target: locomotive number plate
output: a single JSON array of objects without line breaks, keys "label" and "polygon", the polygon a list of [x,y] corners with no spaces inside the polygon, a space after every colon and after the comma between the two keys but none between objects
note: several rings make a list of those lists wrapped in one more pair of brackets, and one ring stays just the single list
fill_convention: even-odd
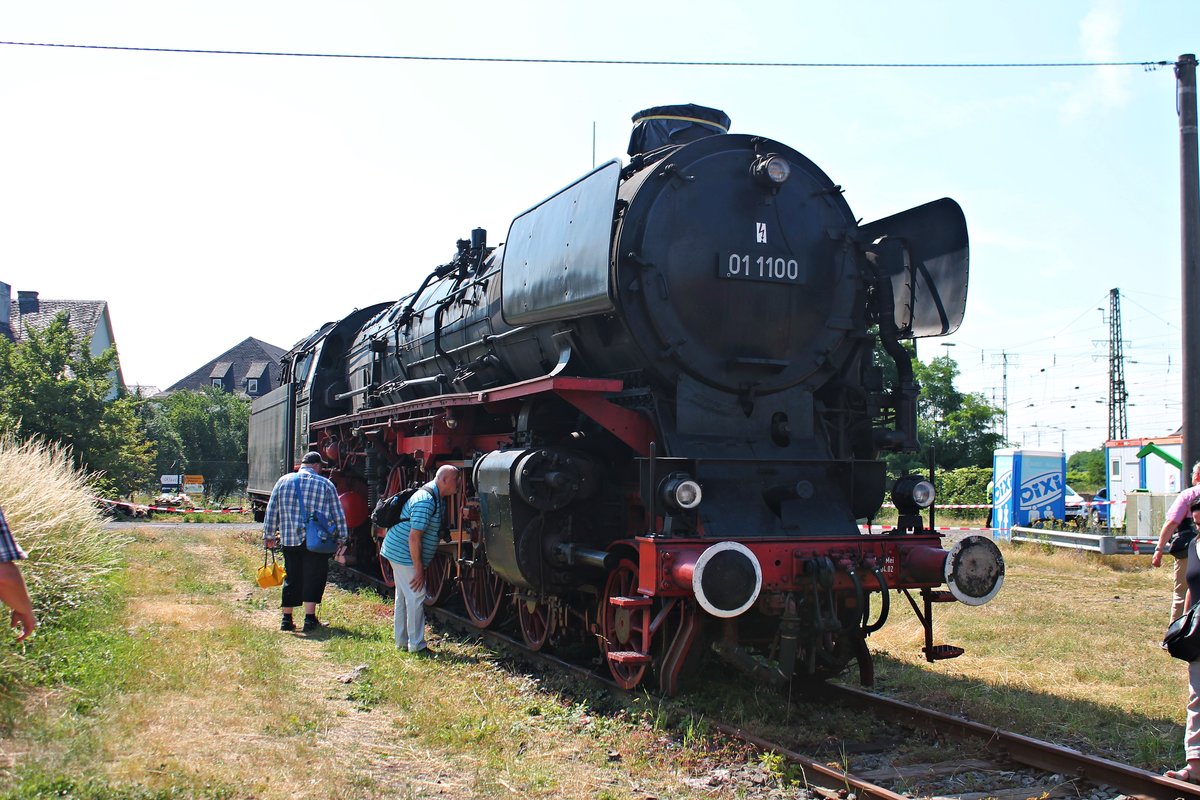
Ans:
[{"label": "locomotive number plate", "polygon": [[803,283],[804,271],[796,258],[758,254],[753,255],[733,252],[721,252],[718,257],[718,276],[722,278],[795,284]]}]

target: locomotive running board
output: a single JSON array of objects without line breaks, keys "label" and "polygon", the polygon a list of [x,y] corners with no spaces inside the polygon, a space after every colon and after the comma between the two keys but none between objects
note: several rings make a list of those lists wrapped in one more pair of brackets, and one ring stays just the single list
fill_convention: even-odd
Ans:
[{"label": "locomotive running board", "polygon": [[311,423],[310,432],[350,424],[360,431],[379,430],[391,425],[401,425],[420,414],[426,415],[454,407],[481,406],[519,400],[536,394],[553,393],[574,406],[633,449],[639,455],[648,456],[650,443],[657,435],[651,421],[641,413],[609,402],[605,395],[619,393],[624,387],[622,380],[550,375],[474,392],[439,395],[360,411]]}]

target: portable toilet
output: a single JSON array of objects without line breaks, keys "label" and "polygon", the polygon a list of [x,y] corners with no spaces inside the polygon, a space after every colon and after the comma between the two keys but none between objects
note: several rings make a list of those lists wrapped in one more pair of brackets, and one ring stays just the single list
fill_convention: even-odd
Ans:
[{"label": "portable toilet", "polygon": [[993,502],[993,519],[994,539],[1011,539],[1011,528],[1015,526],[1027,526],[1033,521],[1043,519],[1065,519],[1066,456],[1064,452],[1011,449],[994,451],[993,472],[994,489]]}]

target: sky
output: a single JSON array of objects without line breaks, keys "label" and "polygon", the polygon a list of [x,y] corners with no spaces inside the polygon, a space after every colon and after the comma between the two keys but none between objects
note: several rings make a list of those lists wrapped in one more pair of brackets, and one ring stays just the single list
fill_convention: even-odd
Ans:
[{"label": "sky", "polygon": [[[1007,409],[1007,436],[1017,447],[1073,451],[1097,448],[1107,439],[1111,289],[1119,289],[1129,436],[1162,437],[1181,425],[1179,129],[1172,62],[1200,48],[1200,3],[1183,0],[815,2],[797,0],[571,3],[550,1],[405,3],[394,0],[38,0],[0,0],[0,41],[89,47],[0,46],[0,280],[46,299],[107,300],[126,382],[165,388],[250,335],[284,348],[353,309],[406,295],[477,226],[497,245],[514,217],[607,159],[624,157],[632,113],[649,106],[692,102],[725,110],[734,131],[770,136],[803,152],[840,185],[854,214],[867,222],[945,196],[964,208],[972,247],[967,319],[953,336],[919,340],[919,357],[952,356],[960,366],[957,385]],[[1036,64],[1074,62],[1170,62],[1160,67],[887,68],[523,63],[158,52],[154,49],[451,58],[858,64]]]}]

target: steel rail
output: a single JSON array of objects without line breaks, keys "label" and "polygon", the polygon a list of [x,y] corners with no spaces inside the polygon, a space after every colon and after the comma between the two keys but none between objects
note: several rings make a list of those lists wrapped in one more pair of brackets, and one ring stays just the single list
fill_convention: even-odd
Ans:
[{"label": "steel rail", "polygon": [[[753,745],[763,750],[774,752],[801,768],[806,788],[830,799],[846,797],[846,792],[853,792],[856,798],[876,800],[910,800],[908,795],[900,794],[813,760],[781,745],[740,729],[709,718],[710,726],[726,735]],[[490,645],[519,651],[522,658],[550,665],[590,683],[604,687],[615,696],[630,702],[640,695],[625,689],[592,670],[541,651],[534,651],[518,640],[495,631],[476,627],[466,618],[444,608],[426,607],[426,613],[467,634],[481,638]]]},{"label": "steel rail", "polygon": [[[1151,772],[1065,747],[925,708],[849,686],[827,683],[822,686],[822,696],[869,709],[899,722],[945,734],[955,734],[980,740],[993,756],[1062,775],[1078,777],[1094,784],[1107,784],[1134,798],[1200,800],[1200,785],[1174,780]],[[908,797],[813,760],[772,741],[708,717],[713,729],[766,751],[774,752],[802,768],[807,788],[829,798],[840,798],[852,791],[857,798],[896,800]],[[427,607],[426,612],[454,628],[502,649],[514,650],[526,659],[555,667],[590,683],[604,687],[615,696],[631,701],[640,695],[624,689],[593,670],[544,652],[531,650],[523,642],[495,631],[477,628],[470,620],[442,607]]]},{"label": "steel rail", "polygon": [[1154,773],[1075,750],[889,698],[849,686],[830,684],[824,690],[850,703],[854,703],[903,722],[945,734],[953,733],[982,740],[989,751],[1020,763],[1060,774],[1077,776],[1093,783],[1114,786],[1127,794],[1147,798],[1186,798],[1190,800],[1200,800],[1200,785],[1170,779]]}]

